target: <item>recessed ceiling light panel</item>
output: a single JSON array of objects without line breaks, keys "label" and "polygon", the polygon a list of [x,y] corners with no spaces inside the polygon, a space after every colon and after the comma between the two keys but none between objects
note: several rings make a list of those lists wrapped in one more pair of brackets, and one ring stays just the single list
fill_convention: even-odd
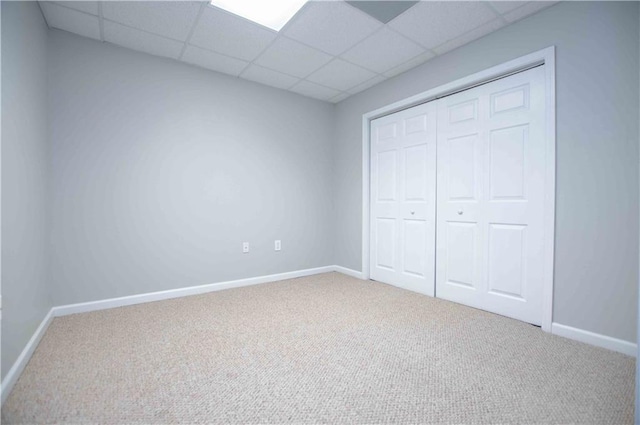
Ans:
[{"label": "recessed ceiling light panel", "polygon": [[225,10],[231,13],[242,17],[274,30],[278,31],[299,11],[308,0],[210,0],[211,5]]}]

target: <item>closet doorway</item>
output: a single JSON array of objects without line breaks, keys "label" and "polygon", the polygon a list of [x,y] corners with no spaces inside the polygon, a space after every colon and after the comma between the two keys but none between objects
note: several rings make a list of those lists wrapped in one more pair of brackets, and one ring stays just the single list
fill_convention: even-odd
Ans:
[{"label": "closet doorway", "polygon": [[370,120],[369,224],[369,277],[374,280],[503,315],[537,325],[550,324],[550,304],[548,282],[548,238],[554,234],[548,223],[553,214],[554,185],[549,185],[549,170],[555,174],[554,154],[549,153],[547,64],[535,64],[528,67],[416,105]]}]

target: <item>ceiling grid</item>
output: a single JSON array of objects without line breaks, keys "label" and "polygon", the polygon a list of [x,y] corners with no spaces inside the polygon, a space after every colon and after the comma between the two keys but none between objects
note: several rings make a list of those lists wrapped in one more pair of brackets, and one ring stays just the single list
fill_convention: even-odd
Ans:
[{"label": "ceiling grid", "polygon": [[158,1],[112,2],[90,1],[39,1],[48,26],[146,53],[170,58],[186,63],[325,101],[336,103],[465,44],[556,3],[544,1],[442,2],[409,2],[401,7],[388,1],[355,3],[339,1],[310,1],[278,32],[272,30],[201,1],[174,2]]}]

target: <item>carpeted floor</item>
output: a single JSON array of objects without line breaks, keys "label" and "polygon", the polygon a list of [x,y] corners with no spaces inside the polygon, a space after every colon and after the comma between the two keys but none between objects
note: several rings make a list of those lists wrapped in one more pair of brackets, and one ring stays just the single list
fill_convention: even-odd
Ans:
[{"label": "carpeted floor", "polygon": [[58,318],[54,320],[2,410],[3,423],[205,423],[633,423],[634,358],[544,333],[537,327],[442,300],[435,299],[374,282],[365,282],[333,272],[321,275],[153,303]]}]

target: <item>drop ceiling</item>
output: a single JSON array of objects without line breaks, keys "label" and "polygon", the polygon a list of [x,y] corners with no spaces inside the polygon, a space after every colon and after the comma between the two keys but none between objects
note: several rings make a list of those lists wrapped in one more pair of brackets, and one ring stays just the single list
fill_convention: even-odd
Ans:
[{"label": "drop ceiling", "polygon": [[[207,2],[173,1],[83,1],[39,2],[49,27],[58,29],[154,55],[170,58],[215,71],[329,102],[336,103],[447,52],[554,4],[546,1],[522,2],[501,1],[483,2],[424,1],[416,3],[385,24],[362,10],[342,0],[309,1],[279,33],[212,6]],[[362,7],[383,20],[389,12]]]}]

